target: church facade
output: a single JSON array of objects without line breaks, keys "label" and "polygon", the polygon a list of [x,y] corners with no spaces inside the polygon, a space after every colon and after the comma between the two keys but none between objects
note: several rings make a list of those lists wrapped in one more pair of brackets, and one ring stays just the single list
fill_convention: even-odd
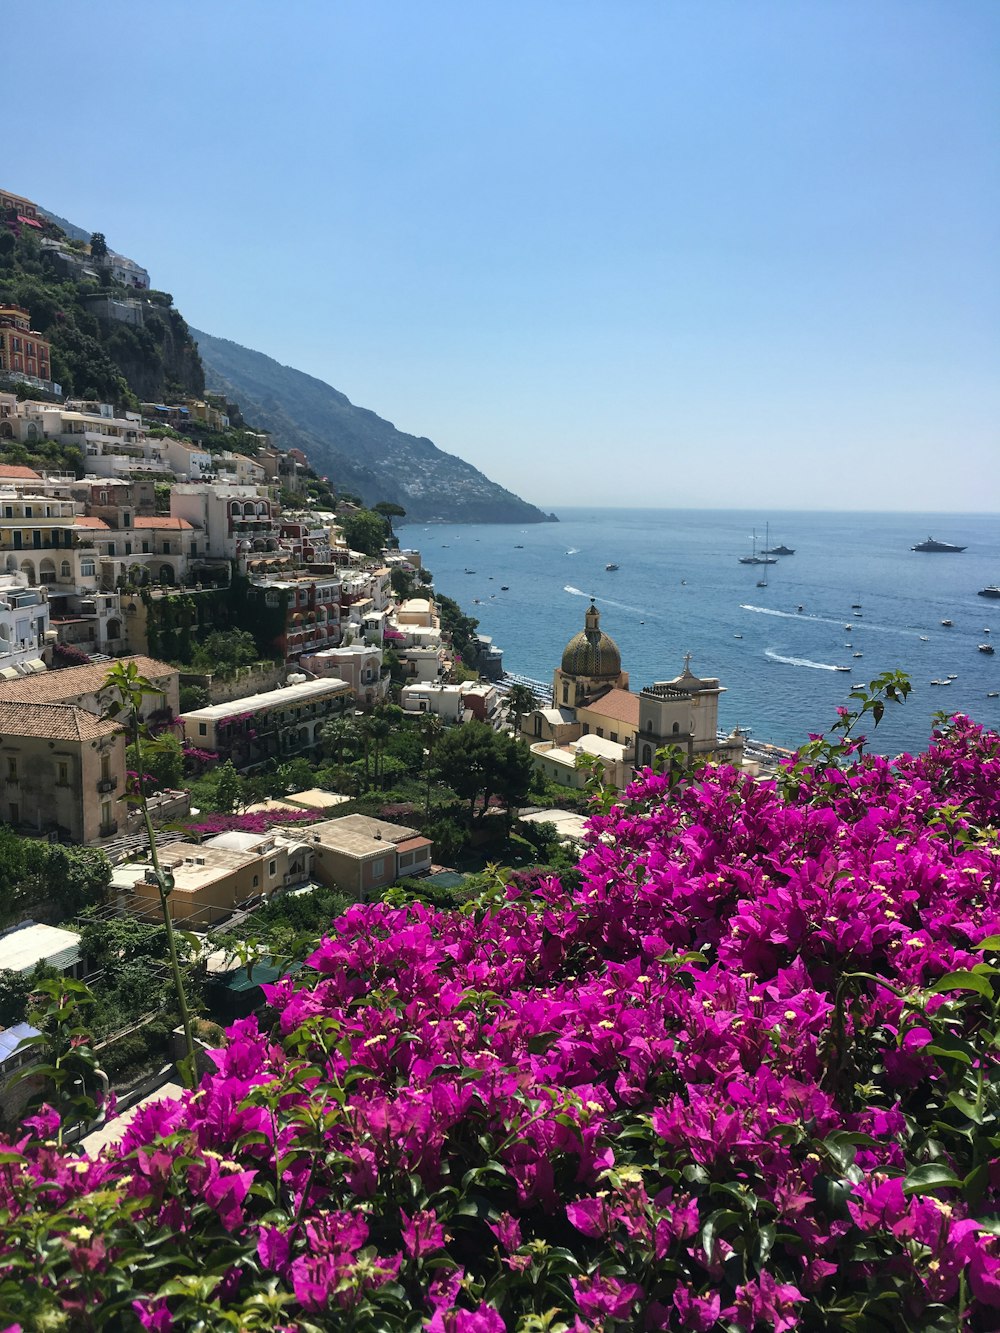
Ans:
[{"label": "church facade", "polygon": [[690,759],[702,757],[743,766],[743,737],[737,730],[723,741],[718,738],[718,700],[724,689],[717,678],[699,678],[690,671],[690,654],[685,657],[684,670],[672,680],[657,682],[633,694],[616,642],[600,628],[600,614],[593,601],[585,613],[584,628],[568,642],[553,676],[553,707],[533,710],[522,718],[521,737],[529,746],[537,767],[566,786],[581,787],[586,777],[576,770],[576,757],[581,753],[601,759],[607,779],[619,786],[630,780],[635,770],[652,766],[657,749],[669,745],[679,746]]}]

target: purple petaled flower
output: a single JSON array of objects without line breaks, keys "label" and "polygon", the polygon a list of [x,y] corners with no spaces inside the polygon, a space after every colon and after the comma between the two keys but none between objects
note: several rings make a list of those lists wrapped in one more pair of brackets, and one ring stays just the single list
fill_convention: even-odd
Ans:
[{"label": "purple petaled flower", "polygon": [[419,1259],[426,1255],[437,1252],[444,1248],[447,1239],[443,1226],[437,1222],[434,1210],[419,1211],[411,1218],[401,1209],[402,1221],[402,1237],[404,1250],[412,1259]]},{"label": "purple petaled flower", "polygon": [[619,1282],[616,1278],[595,1273],[589,1276],[569,1279],[579,1311],[585,1318],[602,1320],[609,1318],[622,1320],[630,1318],[636,1301],[641,1300],[644,1291],[640,1284]]}]

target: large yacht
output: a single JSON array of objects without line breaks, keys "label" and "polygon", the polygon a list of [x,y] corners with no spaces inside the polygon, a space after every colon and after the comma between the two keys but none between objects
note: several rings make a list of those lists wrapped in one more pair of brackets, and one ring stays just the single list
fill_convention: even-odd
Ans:
[{"label": "large yacht", "polygon": [[911,550],[916,552],[945,553],[959,553],[965,551],[966,547],[936,540],[929,536],[925,541],[913,546]]},{"label": "large yacht", "polygon": [[1000,586],[994,585],[990,585],[978,592],[979,596],[992,599],[1000,599]]}]

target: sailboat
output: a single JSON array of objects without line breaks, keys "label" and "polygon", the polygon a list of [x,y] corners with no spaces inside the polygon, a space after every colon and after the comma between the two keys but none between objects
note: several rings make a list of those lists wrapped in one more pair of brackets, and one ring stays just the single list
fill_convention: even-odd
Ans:
[{"label": "sailboat", "polygon": [[752,552],[750,556],[739,557],[739,563],[747,565],[768,565],[777,563],[776,559],[766,554],[758,554],[756,550],[756,530],[754,529],[752,533]]},{"label": "sailboat", "polygon": [[[756,587],[767,589],[768,583],[766,566],[763,575],[757,582]],[[766,525],[765,545],[764,549],[765,553],[769,550],[769,525]],[[766,565],[767,561],[766,558],[762,562]]]}]

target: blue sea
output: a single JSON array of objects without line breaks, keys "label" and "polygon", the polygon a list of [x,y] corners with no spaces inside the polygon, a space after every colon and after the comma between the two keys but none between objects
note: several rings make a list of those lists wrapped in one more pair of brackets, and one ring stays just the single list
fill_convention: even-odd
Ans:
[{"label": "blue sea", "polygon": [[[695,674],[719,677],[726,690],[720,702],[720,727],[748,727],[755,740],[793,747],[830,726],[853,686],[892,668],[907,672],[914,688],[905,706],[889,706],[879,728],[867,728],[871,749],[887,754],[925,749],[936,712],[963,712],[992,727],[1000,726],[1000,699],[986,696],[1000,685],[1000,657],[979,653],[978,645],[1000,637],[1000,604],[977,596],[978,589],[1000,582],[1000,519],[994,515],[961,515],[713,511],[577,508],[560,510],[558,525],[405,525],[397,531],[402,546],[419,549],[439,591],[455,599],[503,649],[506,670],[549,682],[567,640],[581,628],[591,595],[601,612],[601,626],[617,643],[633,690],[680,673],[687,651]],[[737,558],[751,552],[751,534],[763,546],[767,522],[771,546],[791,546],[796,553],[771,566],[743,566]],[[968,547],[963,554],[921,554],[909,548],[928,537]],[[767,588],[756,586],[766,571]]]}]

